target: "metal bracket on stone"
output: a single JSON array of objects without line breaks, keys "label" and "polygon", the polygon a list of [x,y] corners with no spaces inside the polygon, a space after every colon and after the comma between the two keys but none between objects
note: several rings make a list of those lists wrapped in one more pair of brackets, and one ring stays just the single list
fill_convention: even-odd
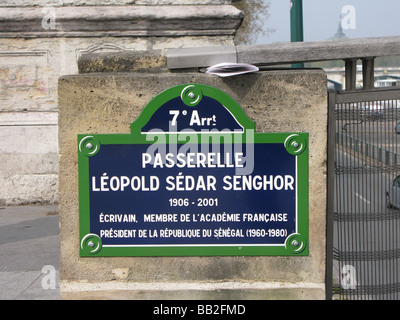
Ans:
[{"label": "metal bracket on stone", "polygon": [[213,47],[186,48],[172,49],[167,49],[167,65],[168,69],[198,68],[202,67],[206,67],[220,63],[225,62],[236,63],[237,59],[236,46],[217,46]]}]

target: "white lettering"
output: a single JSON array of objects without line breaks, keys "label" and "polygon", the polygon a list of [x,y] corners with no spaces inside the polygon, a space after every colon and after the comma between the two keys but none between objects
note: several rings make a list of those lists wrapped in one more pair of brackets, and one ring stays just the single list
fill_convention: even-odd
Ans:
[{"label": "white lettering", "polygon": [[149,153],[142,153],[142,168],[152,167],[153,168],[170,168],[174,167],[183,168],[185,167],[190,168],[216,168],[214,167],[223,168],[243,168],[245,163],[243,152],[238,152],[233,154],[228,152],[223,153],[209,152],[206,153],[202,152],[188,152],[187,154],[180,152],[175,155],[172,153],[162,154],[164,153],[155,153],[153,156]]},{"label": "white lettering", "polygon": [[[124,191],[128,187],[134,191],[155,191],[159,190],[160,184],[159,178],[156,176],[148,176],[150,177],[142,176],[134,176],[130,178],[126,176],[113,176],[111,177],[107,176],[107,173],[103,173],[103,174],[100,178],[96,179],[96,176],[92,176],[92,191],[103,191],[101,192],[110,191]],[[98,184],[98,180],[100,180],[99,187]]]},{"label": "white lettering", "polygon": [[216,191],[216,178],[209,175],[205,177],[201,175],[197,177],[189,176],[183,176],[181,171],[177,176],[169,176],[165,179],[167,184],[166,189],[169,191],[190,191],[194,190],[199,191],[199,190],[206,191]]},{"label": "white lettering", "polygon": [[283,190],[294,190],[294,180],[293,176],[289,175],[285,175],[283,176],[279,175],[275,176],[271,175],[262,175],[264,176],[257,175],[255,176],[249,175],[245,176],[224,176],[223,180],[224,184],[223,189],[226,190],[242,191],[245,190]]}]

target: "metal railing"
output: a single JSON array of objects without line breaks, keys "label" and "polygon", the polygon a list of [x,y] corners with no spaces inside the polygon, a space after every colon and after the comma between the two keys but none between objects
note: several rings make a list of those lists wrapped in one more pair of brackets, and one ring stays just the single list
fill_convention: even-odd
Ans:
[{"label": "metal railing", "polygon": [[[329,103],[330,125],[329,124],[328,197],[327,278],[328,298],[341,299],[382,299],[399,300],[400,294],[400,204],[394,204],[400,196],[400,191],[395,190],[394,179],[400,175],[400,135],[397,134],[396,127],[400,120],[400,109],[398,103],[400,96],[400,90],[395,88],[388,90],[363,91],[348,93],[329,93]],[[378,106],[372,113],[364,106]]]},{"label": "metal railing", "polygon": [[345,60],[346,91],[354,91],[356,87],[357,62],[360,58],[362,62],[363,82],[363,90],[369,90],[374,88],[374,63],[375,57],[395,56],[400,54],[400,36],[387,37],[335,40],[331,40],[311,42],[296,42],[271,44],[240,46],[192,48],[169,49],[166,51],[167,63],[169,69],[207,67],[211,65],[224,62],[247,63],[259,66],[269,66],[309,62],[337,60]]},{"label": "metal railing", "polygon": [[377,146],[361,139],[353,137],[344,133],[336,132],[336,143],[347,148],[363,155],[373,160],[375,160],[386,166],[394,166],[400,164],[400,154],[384,147]]}]

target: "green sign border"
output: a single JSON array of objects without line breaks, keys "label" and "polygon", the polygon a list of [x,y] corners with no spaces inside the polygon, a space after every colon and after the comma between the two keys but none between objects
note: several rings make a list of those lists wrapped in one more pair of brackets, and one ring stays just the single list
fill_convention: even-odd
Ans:
[{"label": "green sign border", "polygon": [[[213,87],[200,84],[186,84],[173,87],[161,93],[149,102],[135,122],[131,123],[131,134],[78,134],[78,164],[79,186],[79,223],[80,257],[165,256],[304,256],[309,255],[308,230],[308,214],[309,208],[308,179],[309,175],[308,152],[308,133],[255,133],[255,123],[247,117],[240,105],[228,95],[222,91]],[[223,133],[216,135],[220,138],[226,135],[233,137],[235,142],[242,143],[248,142],[251,136],[255,143],[280,143],[285,144],[286,150],[297,158],[297,233],[288,236],[284,245],[254,245],[238,246],[234,245],[174,246],[163,245],[136,247],[103,247],[100,238],[96,235],[90,233],[90,199],[89,158],[96,155],[102,145],[129,144],[140,144],[169,143],[186,144],[188,138],[197,135],[198,142],[205,138],[215,138],[216,134],[209,134],[190,132],[185,132],[176,134],[164,133],[161,140],[159,134],[145,134],[140,131],[159,107],[168,101],[182,95],[184,91],[196,93],[191,95],[193,102],[198,96],[198,91],[202,94],[215,99],[228,109],[244,129],[244,133]],[[190,105],[190,99],[184,103]]]}]

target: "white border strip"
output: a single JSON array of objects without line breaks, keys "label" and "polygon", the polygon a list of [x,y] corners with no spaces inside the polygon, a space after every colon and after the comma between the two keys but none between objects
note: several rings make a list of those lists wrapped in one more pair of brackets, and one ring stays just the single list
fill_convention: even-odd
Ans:
[{"label": "white border strip", "polygon": [[[285,246],[285,244],[232,244],[225,244],[221,243],[223,244],[165,244],[143,245],[103,245],[104,248],[109,247],[121,248],[126,247],[205,247],[203,248],[210,247],[253,247],[258,246],[262,247],[263,246],[268,247],[281,246]],[[287,238],[286,236],[285,243]]]}]

